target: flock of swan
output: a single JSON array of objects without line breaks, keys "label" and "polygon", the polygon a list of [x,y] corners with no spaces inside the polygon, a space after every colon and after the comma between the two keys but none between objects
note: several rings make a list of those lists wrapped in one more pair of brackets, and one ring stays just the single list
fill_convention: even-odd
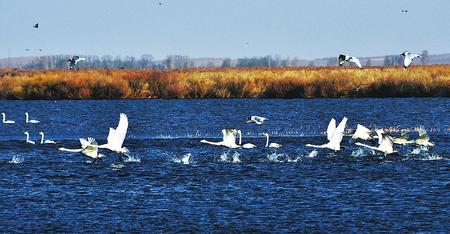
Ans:
[{"label": "flock of swan", "polygon": [[[326,148],[335,151],[340,151],[342,141],[344,136],[351,136],[352,141],[358,141],[355,145],[378,151],[386,155],[393,154],[399,152],[394,149],[394,145],[406,145],[411,144],[426,147],[432,147],[434,146],[423,127],[418,128],[419,137],[414,140],[410,140],[404,131],[400,137],[389,136],[381,129],[376,129],[373,136],[371,130],[360,124],[358,124],[355,131],[351,134],[345,134],[345,130],[348,118],[344,117],[336,127],[336,121],[333,117],[329,123],[326,132],[327,142],[321,145],[306,144],[305,147],[322,148]],[[100,153],[98,149],[105,149],[117,153],[120,161],[123,161],[122,155],[130,157],[130,152],[127,148],[123,146],[126,136],[128,127],[128,118],[126,114],[120,113],[119,123],[116,128],[109,128],[109,132],[106,143],[101,145],[93,138],[79,138],[81,148],[75,149],[69,149],[62,147],[57,149],[61,151],[76,153],[80,153],[97,161],[107,156]],[[250,149],[258,147],[252,143],[242,143],[242,132],[238,129],[222,129],[222,141],[214,142],[204,139],[200,141],[201,143],[235,149],[240,148]],[[245,119],[249,123],[254,123],[260,126],[269,119],[259,116],[252,116]],[[265,147],[272,148],[281,148],[282,145],[274,142],[270,142],[270,138],[267,132],[260,134],[266,138]],[[44,132],[38,132],[41,137],[40,144],[56,144],[56,142],[45,138]],[[40,120],[30,119],[29,114],[25,112],[25,124],[39,124]],[[5,113],[2,113],[2,124],[15,124],[15,121],[7,120]],[[29,132],[25,131],[26,138],[25,142],[29,144],[37,144],[31,140]],[[370,145],[359,141],[372,141],[374,144]],[[239,137],[238,144],[236,138]]]},{"label": "flock of swan", "polygon": [[[384,133],[383,129],[376,129],[375,131],[376,135],[371,135],[373,131],[358,123],[356,130],[351,134],[350,134],[352,141],[358,141],[355,145],[367,148],[372,150],[381,152],[385,155],[393,154],[399,152],[394,149],[394,144],[401,145],[406,145],[411,144],[426,147],[432,147],[434,146],[423,127],[418,128],[419,137],[414,140],[409,140],[406,132],[402,132],[402,136],[398,137],[390,136]],[[333,117],[329,123],[326,131],[327,143],[320,145],[305,144],[306,147],[321,148],[326,148],[335,151],[341,151],[341,143],[345,135],[345,130],[348,119],[345,116],[340,123],[336,127],[336,121]],[[212,142],[204,139],[199,142],[217,146],[222,146],[230,148],[255,148],[256,145],[249,143],[242,144],[242,134],[240,129],[222,129],[223,140],[219,142]],[[252,116],[247,118],[246,117],[247,122],[253,122],[260,125],[267,119],[259,116]],[[265,147],[274,148],[279,148],[283,145],[276,143],[269,143],[269,134],[265,132],[261,134],[266,137],[266,142]],[[359,142],[360,141],[376,141],[376,145],[370,145]],[[239,134],[239,143],[236,144],[236,139]]]},{"label": "flock of swan", "polygon": [[[338,57],[338,64],[339,66],[343,66],[345,62],[350,63],[348,64],[353,64],[362,69],[362,66],[360,61],[357,57],[351,56],[344,54],[340,54]],[[412,64],[413,60],[417,58],[421,58],[422,56],[418,54],[407,52],[409,51],[406,51],[401,54],[400,55],[404,57],[403,61],[403,65],[404,69],[406,69]]]}]

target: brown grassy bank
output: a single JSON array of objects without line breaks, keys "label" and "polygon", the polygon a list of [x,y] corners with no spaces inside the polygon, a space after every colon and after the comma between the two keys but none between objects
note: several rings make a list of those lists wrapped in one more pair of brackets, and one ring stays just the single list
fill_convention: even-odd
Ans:
[{"label": "brown grassy bank", "polygon": [[195,69],[177,70],[116,70],[98,69],[73,71],[65,70],[0,70],[0,98],[15,99],[112,99],[135,98],[324,98],[347,97],[450,97],[450,65],[436,65],[434,66],[415,66],[407,70],[397,67],[376,67],[359,70],[352,68],[248,68]]}]

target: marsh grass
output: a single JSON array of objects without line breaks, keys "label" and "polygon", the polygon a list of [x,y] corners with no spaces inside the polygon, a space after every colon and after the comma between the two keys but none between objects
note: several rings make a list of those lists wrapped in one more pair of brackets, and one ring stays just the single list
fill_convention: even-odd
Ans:
[{"label": "marsh grass", "polygon": [[0,98],[15,99],[111,99],[174,98],[326,98],[349,97],[450,97],[450,65],[433,65],[431,66],[414,66],[407,70],[397,67],[372,67],[361,70],[350,68],[324,67],[288,68],[234,68],[167,70],[122,70],[96,69],[72,71],[66,70],[0,70]]}]

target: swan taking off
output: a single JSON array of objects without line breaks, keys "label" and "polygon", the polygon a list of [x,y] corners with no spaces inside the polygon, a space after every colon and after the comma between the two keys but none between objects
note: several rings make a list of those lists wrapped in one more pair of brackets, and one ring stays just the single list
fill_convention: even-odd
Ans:
[{"label": "swan taking off", "polygon": [[354,64],[361,69],[362,69],[362,66],[359,59],[355,57],[346,55],[344,54],[340,54],[338,58],[338,63],[340,67],[343,66],[345,62],[352,63]]},{"label": "swan taking off", "polygon": [[380,129],[377,129],[376,131],[379,141],[379,146],[377,147],[367,145],[357,142],[356,145],[368,148],[373,150],[382,152],[385,156],[389,154],[397,153],[398,152],[393,149],[393,142],[392,137],[385,135],[383,137],[382,133],[384,133],[384,131]]},{"label": "swan taking off", "polygon": [[40,121],[31,119],[30,121],[28,112],[25,112],[25,122],[28,123],[32,124],[36,124],[40,123]]},{"label": "swan taking off", "polygon": [[345,116],[336,128],[336,122],[334,118],[331,119],[328,126],[327,131],[327,138],[329,142],[325,144],[321,145],[316,145],[306,144],[305,146],[309,147],[320,148],[327,148],[335,151],[339,151],[340,149],[340,144],[343,138],[343,134],[346,126],[347,119]]},{"label": "swan taking off", "polygon": [[426,131],[423,127],[418,128],[419,138],[414,141],[414,144],[427,147],[433,147],[434,145],[433,143],[429,141],[430,139]]},{"label": "swan taking off", "polygon": [[241,130],[238,130],[239,138],[239,145],[243,148],[249,149],[252,148],[256,148],[256,145],[255,145],[251,143],[247,143],[242,145],[242,135]]},{"label": "swan taking off", "polygon": [[394,144],[403,145],[411,144],[414,143],[414,140],[409,140],[408,141],[409,137],[405,132],[403,132],[400,137],[393,137],[392,139]]},{"label": "swan taking off", "polygon": [[230,148],[239,148],[240,146],[236,144],[236,133],[237,135],[239,130],[235,129],[224,129],[222,130],[223,140],[220,142],[214,142],[208,141],[204,139],[200,141],[202,143],[219,146],[224,146]]},{"label": "swan taking off", "polygon": [[279,148],[283,145],[276,143],[270,143],[269,145],[269,134],[266,132],[262,133],[262,135],[266,137],[266,143],[265,147],[274,148]]},{"label": "swan taking off", "polygon": [[41,136],[40,144],[55,144],[57,143],[52,140],[45,140],[44,142],[44,134],[43,132],[39,132],[39,136],[40,134]]},{"label": "swan taking off", "polygon": [[[120,113],[120,118],[119,123],[116,129],[112,128],[109,128],[109,133],[107,139],[107,143],[102,145],[92,145],[95,147],[101,148],[108,149],[114,152],[128,156],[130,152],[129,151],[126,147],[122,147],[124,141],[126,136],[128,125],[128,119],[126,114],[122,113]],[[119,155],[119,159],[122,160],[122,159]]]},{"label": "swan taking off", "polygon": [[353,135],[352,134],[352,139],[356,140],[359,139],[366,140],[370,140],[373,138],[370,136],[371,130],[362,125],[358,124],[356,129]]},{"label": "swan taking off", "polygon": [[101,160],[103,157],[107,157],[106,156],[100,153],[98,153],[98,145],[95,139],[93,138],[88,138],[87,140],[83,138],[80,138],[79,140],[82,148],[80,149],[74,149],[58,148],[58,150],[62,151],[78,153],[81,153],[87,156],[96,160],[99,159]]},{"label": "swan taking off", "polygon": [[404,69],[407,69],[416,57],[417,58],[421,58],[422,56],[417,54],[411,53],[407,51],[405,52],[404,52],[400,55],[404,56]]},{"label": "swan taking off", "polygon": [[266,118],[259,116],[252,116],[248,117],[245,119],[247,123],[249,123],[253,122],[257,124],[258,125],[262,125],[267,118]]},{"label": "swan taking off", "polygon": [[6,120],[6,114],[5,113],[1,113],[2,115],[2,119],[3,117],[2,123],[7,124],[13,124],[16,122],[11,120]]},{"label": "swan taking off", "polygon": [[74,69],[78,62],[87,60],[85,58],[81,58],[78,56],[73,56],[72,58],[67,60],[67,61],[71,63],[69,63],[69,68],[70,70]]},{"label": "swan taking off", "polygon": [[26,143],[33,144],[34,146],[35,142],[30,140],[29,136],[29,132],[24,132],[24,133],[26,136]]}]

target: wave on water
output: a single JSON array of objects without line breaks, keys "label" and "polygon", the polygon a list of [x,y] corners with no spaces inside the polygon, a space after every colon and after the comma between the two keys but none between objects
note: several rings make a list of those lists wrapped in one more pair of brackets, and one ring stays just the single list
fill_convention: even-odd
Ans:
[{"label": "wave on water", "polygon": [[23,162],[24,162],[24,158],[19,156],[14,155],[8,163],[15,164],[19,164]]},{"label": "wave on water", "polygon": [[242,163],[240,156],[241,154],[237,152],[235,152],[229,157],[227,152],[223,152],[219,157],[218,161],[224,163]]},{"label": "wave on water", "polygon": [[318,152],[315,148],[314,150],[307,154],[306,157],[309,158],[313,158],[317,156],[318,154]]}]

